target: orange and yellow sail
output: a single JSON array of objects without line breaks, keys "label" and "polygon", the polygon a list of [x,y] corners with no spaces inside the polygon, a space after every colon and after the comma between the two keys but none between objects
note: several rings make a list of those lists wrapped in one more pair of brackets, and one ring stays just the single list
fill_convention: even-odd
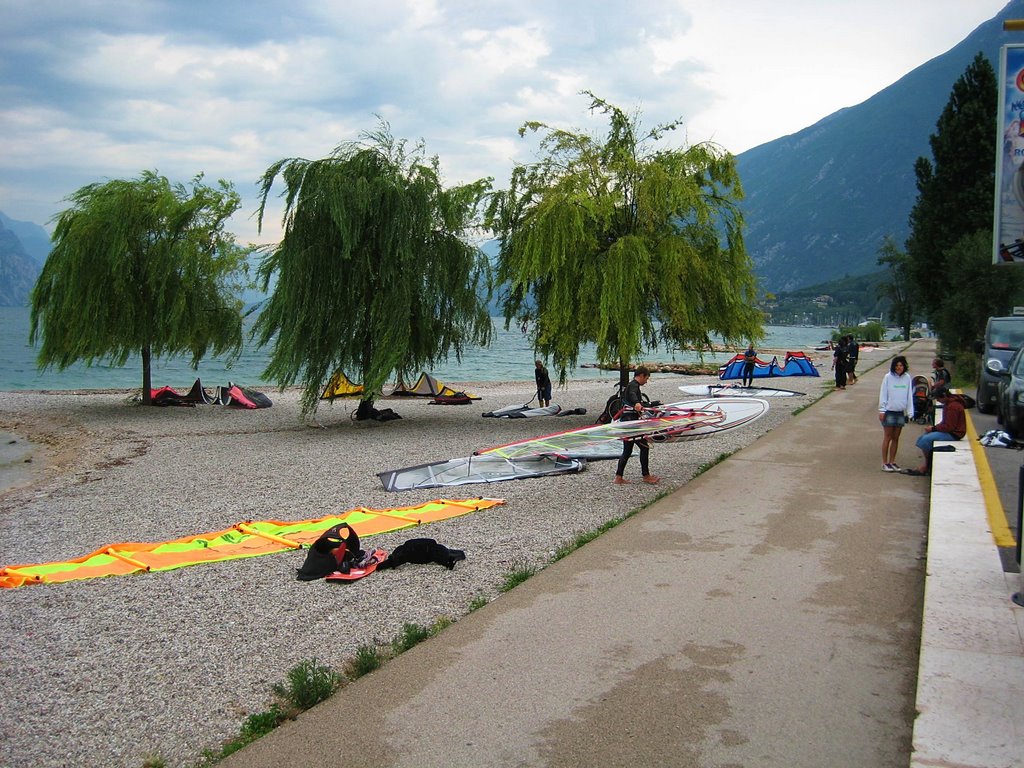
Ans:
[{"label": "orange and yellow sail", "polygon": [[52,583],[142,572],[170,570],[195,564],[259,556],[312,544],[324,530],[345,522],[361,537],[394,531],[458,516],[504,504],[502,499],[479,498],[462,500],[439,499],[416,506],[383,509],[355,508],[337,515],[316,519],[287,522],[273,520],[240,522],[228,529],[156,543],[133,542],[108,545],[81,557],[58,562],[0,567],[0,588],[12,588],[34,584]]}]

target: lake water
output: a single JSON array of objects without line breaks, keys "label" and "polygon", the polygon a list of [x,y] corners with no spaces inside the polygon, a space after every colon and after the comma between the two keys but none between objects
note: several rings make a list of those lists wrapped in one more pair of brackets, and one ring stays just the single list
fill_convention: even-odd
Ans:
[{"label": "lake water", "polygon": [[[141,386],[141,363],[139,358],[130,359],[124,367],[76,364],[62,371],[54,369],[39,373],[36,366],[37,349],[28,344],[29,310],[25,307],[0,307],[0,391],[25,390],[136,389]],[[490,348],[469,348],[460,364],[453,359],[429,372],[444,382],[532,380],[535,356],[526,338],[518,329],[505,330],[503,318],[494,318],[495,334]],[[268,361],[268,351],[247,343],[240,358],[228,369],[223,360],[212,358],[202,360],[197,370],[192,369],[187,358],[160,359],[153,363],[153,385],[187,389],[198,376],[207,387],[224,385],[229,381],[252,387],[273,385],[263,381],[261,375]],[[767,339],[758,346],[767,349],[808,351],[830,337],[833,329],[810,327],[766,326]],[[695,363],[701,358],[695,353],[655,350],[642,356],[645,361]],[[579,368],[569,374],[573,378],[610,378],[613,373],[592,368]],[[704,361],[725,362],[733,353],[705,354]],[[595,360],[593,347],[583,350],[579,359],[586,364]]]}]

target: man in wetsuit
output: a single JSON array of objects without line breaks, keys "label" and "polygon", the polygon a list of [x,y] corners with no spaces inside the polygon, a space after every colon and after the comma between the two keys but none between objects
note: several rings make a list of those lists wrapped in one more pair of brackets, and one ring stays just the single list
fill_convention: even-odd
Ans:
[{"label": "man in wetsuit", "polygon": [[[644,366],[638,366],[632,379],[624,390],[622,401],[623,410],[619,420],[634,420],[642,418],[643,405],[641,387],[647,384],[650,378],[650,371]],[[657,484],[660,478],[649,473],[649,442],[645,439],[641,439],[623,441],[623,451],[618,461],[614,483],[618,485],[629,483],[623,476],[626,465],[633,452],[634,443],[639,449],[640,463],[643,482],[650,484]]]}]

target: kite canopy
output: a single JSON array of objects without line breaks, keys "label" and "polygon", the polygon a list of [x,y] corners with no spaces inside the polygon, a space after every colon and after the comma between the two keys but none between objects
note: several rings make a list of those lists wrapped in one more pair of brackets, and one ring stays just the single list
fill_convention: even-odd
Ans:
[{"label": "kite canopy", "polygon": [[[768,363],[756,357],[753,378],[779,377],[790,376],[819,376],[819,372],[805,353],[798,351],[791,351],[786,353],[784,362],[780,365],[776,356]],[[741,379],[743,375],[744,359],[742,354],[737,354],[727,363],[720,368],[719,378],[723,380],[732,379]]]},{"label": "kite canopy", "polygon": [[104,546],[85,556],[65,561],[0,568],[0,588],[12,588],[33,584],[52,583],[142,572],[170,570],[195,564],[259,556],[312,544],[328,529],[345,523],[360,537],[393,531],[447,519],[504,504],[502,499],[477,498],[464,500],[439,499],[416,506],[381,509],[355,508],[337,515],[318,519],[284,522],[273,520],[240,522],[228,529],[157,543],[123,543]]},{"label": "kite canopy", "polygon": [[391,394],[395,396],[437,397],[449,398],[463,396],[473,400],[479,400],[481,397],[461,391],[454,390],[426,372],[422,372],[414,385],[408,387],[400,383]]},{"label": "kite canopy", "polygon": [[272,407],[272,401],[263,393],[230,383],[225,387],[217,387],[212,395],[203,387],[198,377],[189,392],[185,396],[168,386],[151,390],[151,403],[157,406],[173,406],[220,405],[254,409]]},{"label": "kite canopy", "polygon": [[363,385],[353,383],[342,370],[338,370],[331,378],[320,397],[321,400],[332,400],[336,398],[362,398],[364,391]]}]

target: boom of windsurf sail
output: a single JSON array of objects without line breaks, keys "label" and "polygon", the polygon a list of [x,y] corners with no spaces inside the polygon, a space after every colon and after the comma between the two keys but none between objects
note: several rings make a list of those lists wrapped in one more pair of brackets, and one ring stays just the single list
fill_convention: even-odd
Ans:
[{"label": "boom of windsurf sail", "polygon": [[378,473],[383,486],[387,491],[398,491],[481,483],[490,483],[511,480],[580,472],[585,468],[585,460],[548,455],[538,455],[509,459],[494,455],[462,457]]},{"label": "boom of windsurf sail", "polygon": [[142,572],[170,570],[195,564],[253,557],[301,547],[312,543],[327,529],[345,522],[361,537],[398,530],[454,517],[504,504],[502,499],[477,498],[462,500],[439,499],[419,505],[386,509],[354,508],[340,514],[324,518],[286,522],[273,520],[240,522],[228,529],[157,543],[123,543],[104,546],[87,555],[65,561],[0,567],[0,588],[11,588],[33,584],[52,583]]},{"label": "boom of windsurf sail", "polygon": [[[779,364],[777,357],[773,357],[769,363],[756,358],[753,378],[758,378],[792,376],[819,376],[820,374],[805,353],[798,351],[791,351],[786,353],[783,364]],[[735,379],[743,378],[744,359],[742,354],[738,354],[719,369],[719,380]]]},{"label": "boom of windsurf sail", "polygon": [[593,460],[616,458],[621,453],[623,440],[643,438],[655,443],[699,439],[729,429],[751,423],[769,410],[768,402],[755,398],[711,398],[676,403],[659,407],[649,418],[600,424],[528,439],[476,451],[475,455],[494,455],[506,458],[516,458],[545,454]]}]

